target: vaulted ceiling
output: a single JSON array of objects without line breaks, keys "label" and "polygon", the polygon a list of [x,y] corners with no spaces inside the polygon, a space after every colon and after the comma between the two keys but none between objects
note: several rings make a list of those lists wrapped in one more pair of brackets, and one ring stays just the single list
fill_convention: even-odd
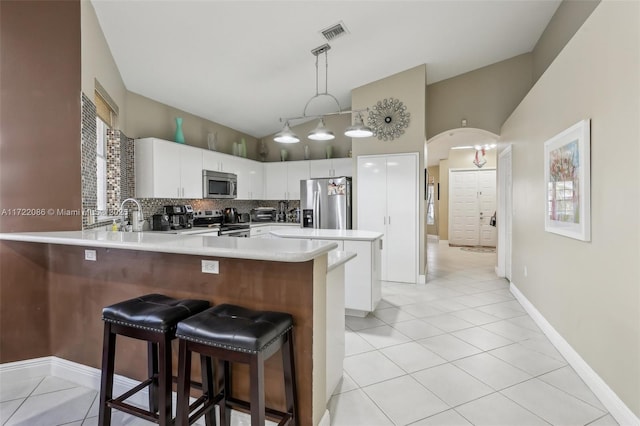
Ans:
[{"label": "vaulted ceiling", "polygon": [[[201,1],[179,0],[154,1],[92,0],[99,21],[124,82],[128,90],[260,138],[281,129],[280,117],[301,116],[305,104],[316,91],[315,58],[310,51],[327,42],[320,31],[342,21],[349,33],[330,42],[331,48],[328,53],[328,91],[338,98],[342,110],[350,107],[352,89],[423,63],[427,64],[427,83],[440,81],[532,50],[559,4],[560,0],[382,1],[269,1]],[[320,92],[324,91],[324,56],[320,56]],[[327,105],[325,113],[336,109],[335,105]]]}]

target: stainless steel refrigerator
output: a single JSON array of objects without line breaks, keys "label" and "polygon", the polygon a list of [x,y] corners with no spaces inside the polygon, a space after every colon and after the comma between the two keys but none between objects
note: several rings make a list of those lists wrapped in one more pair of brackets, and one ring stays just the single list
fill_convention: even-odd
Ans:
[{"label": "stainless steel refrigerator", "polygon": [[352,220],[351,177],[333,177],[331,178],[322,178],[306,180],[301,180],[300,205],[302,216],[302,227],[325,229],[352,229]]}]

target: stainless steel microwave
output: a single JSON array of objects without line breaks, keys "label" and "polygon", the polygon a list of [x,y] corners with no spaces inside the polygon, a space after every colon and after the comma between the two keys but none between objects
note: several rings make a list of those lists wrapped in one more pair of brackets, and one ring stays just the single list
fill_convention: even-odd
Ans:
[{"label": "stainless steel microwave", "polygon": [[237,175],[232,173],[227,173],[207,170],[203,170],[203,198],[220,199],[235,199],[237,196]]}]

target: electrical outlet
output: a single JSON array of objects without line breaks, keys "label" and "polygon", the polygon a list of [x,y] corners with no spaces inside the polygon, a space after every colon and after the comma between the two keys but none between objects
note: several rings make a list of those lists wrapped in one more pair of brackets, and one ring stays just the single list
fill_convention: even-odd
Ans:
[{"label": "electrical outlet", "polygon": [[219,274],[219,262],[217,261],[207,260],[203,260],[201,261],[202,267],[202,272],[204,273],[215,274]]},{"label": "electrical outlet", "polygon": [[523,271],[524,277],[527,277],[528,275],[528,271],[527,266],[524,266],[524,270]]},{"label": "electrical outlet", "polygon": [[96,261],[97,259],[97,257],[96,250],[85,250],[85,260],[92,261]]}]

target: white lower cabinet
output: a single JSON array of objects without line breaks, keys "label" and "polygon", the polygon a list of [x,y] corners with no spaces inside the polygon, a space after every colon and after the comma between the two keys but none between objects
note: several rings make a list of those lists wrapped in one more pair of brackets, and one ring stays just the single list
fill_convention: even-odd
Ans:
[{"label": "white lower cabinet", "polygon": [[380,262],[380,249],[381,239],[373,241],[360,241],[344,240],[344,251],[349,252],[354,252],[358,255],[346,264],[345,271],[345,306],[348,314],[363,316],[374,310],[381,299]]}]

